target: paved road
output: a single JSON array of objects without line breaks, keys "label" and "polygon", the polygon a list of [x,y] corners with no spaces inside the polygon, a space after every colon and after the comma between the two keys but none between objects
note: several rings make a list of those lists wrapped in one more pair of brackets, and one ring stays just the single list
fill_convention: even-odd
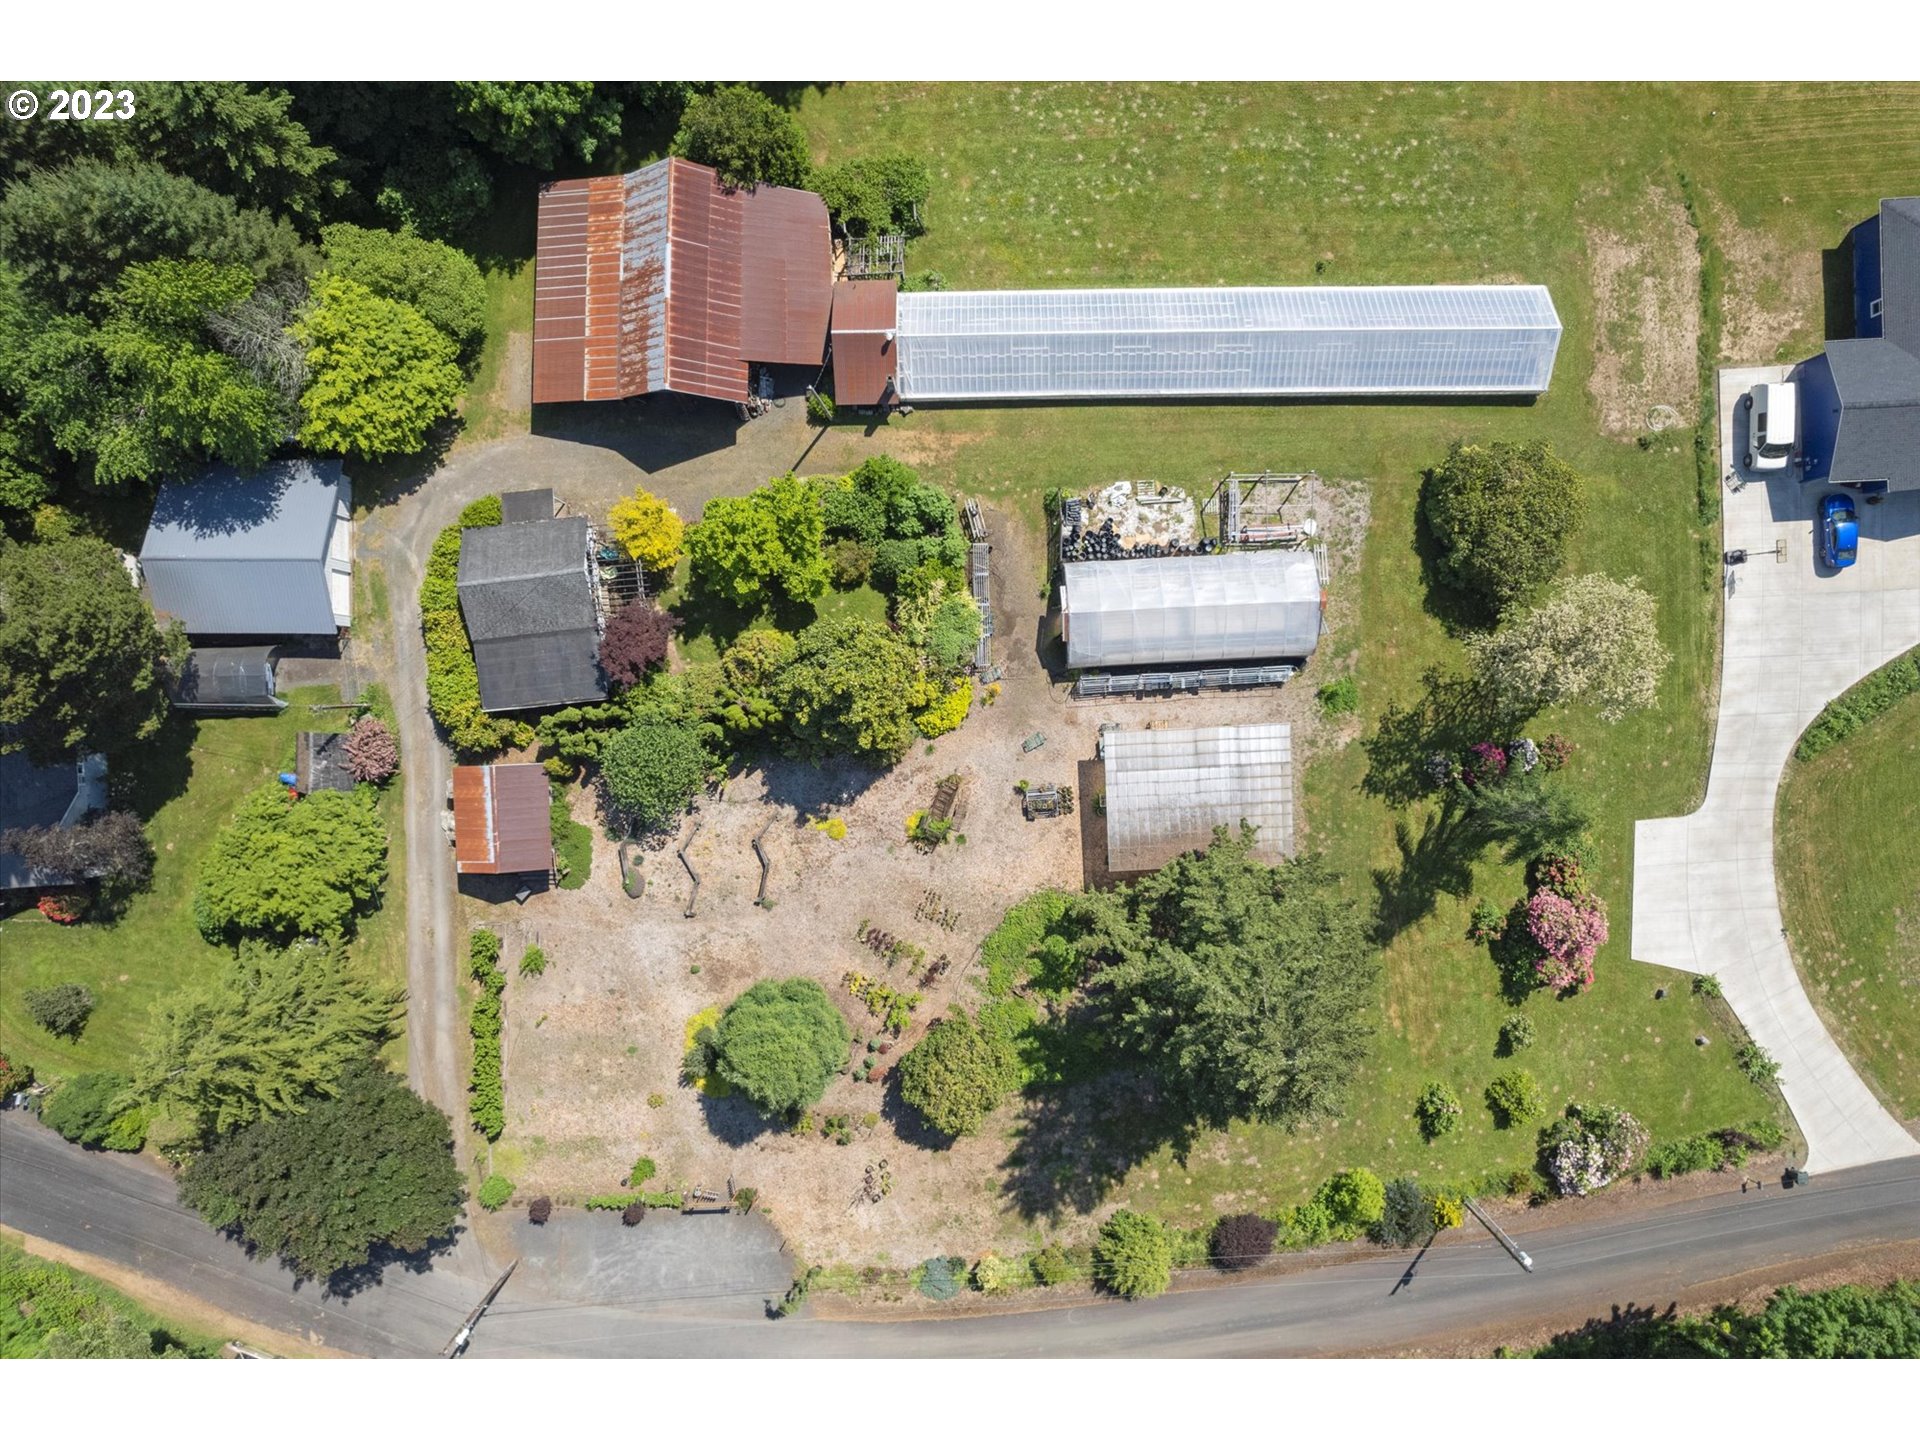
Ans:
[{"label": "paved road", "polygon": [[[1401,1284],[1410,1255],[1386,1255],[1248,1284],[1181,1293],[1137,1305],[1111,1303],[943,1322],[841,1323],[761,1318],[789,1272],[770,1229],[750,1220],[657,1216],[631,1231],[603,1216],[564,1214],[544,1232],[517,1225],[506,1234],[525,1245],[524,1262],[475,1337],[473,1356],[839,1356],[1308,1355],[1422,1348],[1484,1333],[1487,1343],[1545,1326],[1571,1326],[1625,1304],[1662,1306],[1714,1281],[1920,1237],[1920,1158],[1832,1175],[1801,1191],[1728,1192],[1600,1220],[1532,1215],[1520,1239],[1537,1263],[1527,1276],[1489,1242],[1458,1234],[1420,1259],[1411,1284]],[[78,1151],[18,1111],[0,1115],[0,1223],[139,1269],[227,1311],[347,1351],[388,1357],[435,1354],[498,1266],[469,1235],[423,1274],[390,1267],[377,1286],[345,1301],[293,1286],[286,1271],[248,1258],[173,1202],[171,1180],[148,1162]]]},{"label": "paved road", "polygon": [[[1749,550],[1727,598],[1718,726],[1706,800],[1692,816],[1640,822],[1636,828],[1632,952],[1635,959],[1718,977],[1725,996],[1754,1040],[1781,1062],[1781,1089],[1809,1143],[1809,1171],[1841,1169],[1920,1152],[1920,1145],[1876,1099],[1832,1039],[1801,984],[1783,926],[1775,880],[1774,819],[1779,780],[1797,738],[1827,702],[1870,671],[1920,642],[1920,494],[1893,495],[1877,506],[1859,505],[1863,541],[1856,566],[1833,574],[1815,561],[1814,510],[1823,487],[1802,487],[1789,475],[1747,485],[1725,499],[1726,546]],[[1738,455],[1731,432],[1739,395],[1758,379],[1780,379],[1780,370],[1729,370],[1720,375],[1721,454]],[[1785,545],[1785,562],[1774,559],[1775,545]]]}]

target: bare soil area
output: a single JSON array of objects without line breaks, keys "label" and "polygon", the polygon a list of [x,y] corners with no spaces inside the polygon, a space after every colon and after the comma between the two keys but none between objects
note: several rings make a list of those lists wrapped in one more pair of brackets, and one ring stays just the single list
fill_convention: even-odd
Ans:
[{"label": "bare soil area", "polygon": [[1721,358],[1733,364],[1769,363],[1784,356],[1796,358],[1819,347],[1823,332],[1822,255],[1817,248],[1790,243],[1774,233],[1744,228],[1727,206],[1716,204],[1713,210],[1713,233],[1726,262],[1727,277],[1721,296],[1722,319]]},{"label": "bare soil area", "polygon": [[1646,194],[1629,235],[1589,228],[1587,238],[1595,301],[1594,365],[1589,384],[1604,433],[1627,440],[1649,432],[1649,413],[1657,406],[1669,407],[1688,425],[1698,420],[1696,360],[1700,329],[1700,260],[1691,223],[1679,198],[1656,186]]},{"label": "bare soil area", "polygon": [[[926,1131],[886,1084],[837,1077],[814,1113],[849,1117],[850,1143],[770,1126],[743,1098],[714,1098],[678,1081],[689,1020],[764,978],[813,977],[835,997],[854,1035],[854,1071],[869,1039],[889,1045],[873,1071],[881,1077],[932,1021],[956,1003],[975,1003],[978,946],[1010,904],[1044,885],[1074,889],[1099,876],[1103,855],[1086,778],[1102,723],[1163,726],[1288,721],[1303,744],[1316,726],[1318,669],[1282,689],[1142,701],[1075,702],[1041,660],[1059,653],[1040,592],[1045,571],[1039,526],[990,512],[995,659],[1005,670],[998,702],[977,707],[961,730],[914,749],[889,772],[775,761],[735,777],[643,861],[645,896],[624,896],[613,842],[598,838],[590,885],[486,912],[506,938],[506,1132],[492,1160],[528,1196],[578,1197],[615,1190],[639,1154],[657,1161],[656,1186],[755,1186],[765,1209],[807,1260],[912,1263],[933,1254],[1005,1246],[1039,1234],[1084,1235],[1095,1217],[1074,1213],[1033,1218],[1007,1156],[1035,1107],[1010,1102],[982,1136],[950,1144]],[[905,1035],[891,1038],[843,982],[850,970],[923,995]],[[929,805],[943,776],[964,778],[955,839],[929,854],[906,839],[908,817]],[[1365,513],[1364,487],[1349,484],[1329,497],[1321,521],[1336,568],[1356,563]],[[1014,787],[1020,780],[1076,785],[1075,816],[1026,822]],[[922,949],[925,958],[889,965],[857,938],[870,925]],[[893,1189],[877,1204],[860,1198],[866,1170],[885,1159]],[[540,978],[518,976],[518,954],[537,942],[550,959]],[[757,835],[771,863],[766,906],[758,906]],[[847,826],[841,840],[810,823],[831,817]],[[676,852],[682,844],[700,879],[698,896]],[[950,968],[928,983],[925,970],[944,959]],[[1046,743],[1026,753],[1021,742],[1038,733]],[[587,821],[590,798],[578,795],[574,808]]]}]

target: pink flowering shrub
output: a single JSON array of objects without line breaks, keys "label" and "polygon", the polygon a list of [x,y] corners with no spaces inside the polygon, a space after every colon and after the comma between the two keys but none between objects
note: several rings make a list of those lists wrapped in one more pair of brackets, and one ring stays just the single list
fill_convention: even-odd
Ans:
[{"label": "pink flowering shrub", "polygon": [[354,722],[349,732],[345,747],[348,766],[357,781],[383,785],[398,770],[399,754],[397,743],[385,724],[373,716],[364,716]]},{"label": "pink flowering shrub", "polygon": [[1474,787],[1497,782],[1505,776],[1508,766],[1507,752],[1499,745],[1492,742],[1480,742],[1470,747],[1464,769],[1464,779],[1467,784]]},{"label": "pink flowering shrub", "polygon": [[1602,1187],[1630,1171],[1645,1153],[1650,1138],[1644,1126],[1628,1112],[1610,1105],[1580,1106],[1569,1106],[1565,1118],[1554,1123],[1545,1136],[1543,1147],[1547,1169],[1556,1190],[1561,1196],[1582,1196]]},{"label": "pink flowering shrub", "polygon": [[1575,899],[1542,888],[1527,903],[1527,928],[1530,936],[1543,953],[1535,960],[1535,971],[1543,983],[1556,991],[1588,987],[1593,983],[1592,957],[1608,937],[1608,923],[1603,903],[1591,895]]}]

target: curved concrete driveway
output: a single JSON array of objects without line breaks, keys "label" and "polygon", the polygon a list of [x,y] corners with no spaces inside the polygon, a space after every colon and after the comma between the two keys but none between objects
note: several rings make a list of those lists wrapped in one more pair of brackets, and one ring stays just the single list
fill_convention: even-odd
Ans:
[{"label": "curved concrete driveway", "polygon": [[[1727,598],[1718,727],[1706,800],[1692,816],[1638,822],[1636,833],[1631,954],[1638,960],[1714,976],[1750,1035],[1781,1064],[1780,1087],[1808,1142],[1807,1170],[1819,1172],[1920,1153],[1920,1145],[1875,1098],[1836,1045],[1807,997],[1788,948],[1774,878],[1774,811],[1780,777],[1798,736],[1826,704],[1858,679],[1920,642],[1920,494],[1894,495],[1878,506],[1859,505],[1863,536],[1857,566],[1835,574],[1818,565],[1813,516],[1823,488],[1776,477],[1768,485],[1755,481],[1725,500],[1725,545],[1750,552]],[[1757,379],[1779,379],[1783,371],[1725,370],[1720,376],[1721,454],[1736,455],[1730,432],[1738,396]]]}]

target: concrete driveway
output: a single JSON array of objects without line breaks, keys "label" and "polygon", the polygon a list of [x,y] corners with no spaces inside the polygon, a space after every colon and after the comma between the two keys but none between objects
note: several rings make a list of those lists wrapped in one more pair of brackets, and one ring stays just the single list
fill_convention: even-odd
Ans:
[{"label": "concrete driveway", "polygon": [[[1715,976],[1749,1034],[1781,1064],[1780,1086],[1808,1142],[1807,1169],[1816,1173],[1920,1153],[1920,1144],[1876,1099],[1834,1042],[1806,994],[1788,948],[1774,875],[1774,811],[1780,776],[1798,737],[1826,703],[1871,671],[1920,642],[1920,494],[1894,495],[1876,506],[1857,501],[1862,533],[1858,564],[1835,574],[1819,563],[1814,516],[1824,486],[1801,486],[1793,470],[1725,494],[1724,545],[1749,551],[1746,564],[1729,568],[1718,727],[1706,800],[1693,815],[1637,823],[1631,952],[1634,959]],[[1744,447],[1733,443],[1739,396],[1757,381],[1783,378],[1783,369],[1722,370],[1719,378],[1720,452],[1737,466]]]}]

